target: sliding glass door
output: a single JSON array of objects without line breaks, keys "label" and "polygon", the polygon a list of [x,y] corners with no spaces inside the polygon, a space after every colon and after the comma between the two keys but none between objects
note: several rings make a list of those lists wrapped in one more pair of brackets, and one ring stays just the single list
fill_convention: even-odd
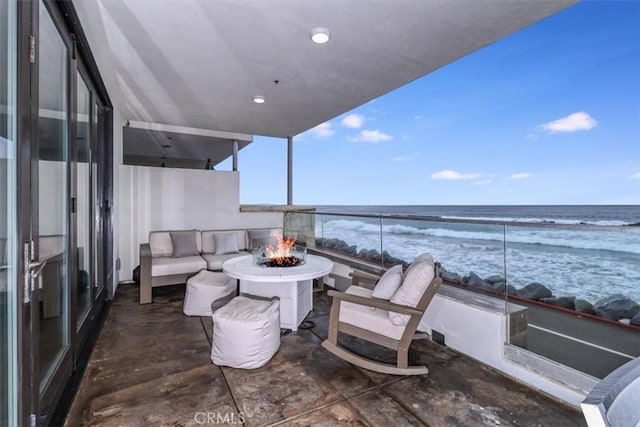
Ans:
[{"label": "sliding glass door", "polygon": [[37,178],[37,195],[32,202],[32,238],[35,244],[34,259],[43,266],[39,277],[32,307],[38,332],[36,366],[39,380],[40,400],[45,404],[51,401],[55,393],[55,385],[65,376],[64,372],[70,369],[70,329],[69,230],[70,226],[69,203],[69,143],[70,93],[69,89],[70,47],[69,41],[63,35],[44,3],[40,1],[39,12],[38,104],[37,166],[33,173]]},{"label": "sliding glass door", "polygon": [[81,72],[76,71],[76,124],[75,165],[76,169],[75,178],[75,229],[76,233],[75,264],[75,280],[76,288],[74,292],[75,298],[76,330],[79,331],[84,324],[91,310],[93,301],[92,294],[91,278],[94,276],[95,264],[93,244],[95,230],[93,226],[92,213],[92,196],[96,195],[92,184],[93,180],[91,164],[93,155],[92,145],[93,141],[92,132],[92,104],[91,93],[88,85],[85,81]]},{"label": "sliding glass door", "polygon": [[15,360],[17,356],[16,347],[17,319],[16,313],[17,301],[17,266],[15,254],[17,229],[15,216],[17,192],[16,183],[17,152],[16,147],[16,65],[16,0],[1,0],[0,5],[0,426],[17,424],[17,396]]},{"label": "sliding glass door", "polygon": [[111,156],[111,118],[107,95],[94,64],[83,62],[89,56],[85,50],[74,45],[73,33],[77,34],[71,3],[48,0],[0,0],[0,426],[48,425],[104,304],[111,252],[103,243],[112,241],[103,233],[110,233],[109,205]]}]

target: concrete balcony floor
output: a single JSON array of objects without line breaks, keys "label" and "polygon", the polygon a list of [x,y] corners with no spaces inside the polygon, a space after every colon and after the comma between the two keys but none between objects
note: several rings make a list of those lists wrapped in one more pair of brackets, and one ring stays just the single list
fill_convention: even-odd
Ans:
[{"label": "concrete balcony floor", "polygon": [[[309,315],[316,327],[282,336],[281,347],[272,360],[261,369],[245,370],[214,366],[210,360],[212,319],[184,316],[182,312],[184,285],[154,289],[154,304],[138,305],[138,288],[134,285],[120,285],[66,420],[68,426],[96,425],[103,426],[184,426],[218,424],[272,425],[443,426],[577,426],[586,424],[580,412],[520,384],[473,360],[447,348],[424,340],[413,342],[411,349],[411,360],[427,364],[431,372],[425,376],[402,377],[379,374],[357,368],[333,356],[319,345],[326,335],[330,300],[324,293],[316,293],[314,300],[314,311]],[[360,353],[391,362],[394,353],[370,344],[346,337],[344,344]]]}]

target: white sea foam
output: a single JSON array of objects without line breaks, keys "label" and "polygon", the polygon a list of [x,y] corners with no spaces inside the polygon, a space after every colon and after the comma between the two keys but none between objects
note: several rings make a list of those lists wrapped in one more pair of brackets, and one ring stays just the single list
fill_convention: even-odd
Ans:
[{"label": "white sea foam", "polygon": [[[415,226],[416,221],[405,221],[405,223],[382,224],[382,247],[392,255],[410,262],[420,252],[430,252],[449,270],[463,275],[472,270],[483,277],[495,274],[506,276],[510,284],[520,287],[534,281],[544,283],[557,295],[574,295],[594,302],[613,293],[621,293],[640,301],[640,237],[638,233],[631,233],[535,227],[507,227],[505,248],[503,227],[480,224],[472,224],[424,222],[424,226]],[[317,223],[316,235],[320,236],[323,231],[326,238],[338,238],[361,249],[380,249],[380,224],[366,222],[355,219],[332,219],[321,224]]]},{"label": "white sea foam", "polygon": [[[566,230],[554,228],[540,228],[515,226],[506,228],[506,233],[501,226],[490,226],[474,224],[462,224],[467,230],[447,228],[445,227],[460,227],[461,224],[454,224],[440,223],[436,227],[433,222],[428,222],[428,226],[433,228],[422,228],[401,224],[391,224],[382,226],[383,241],[390,235],[411,235],[450,238],[465,240],[485,240],[502,242],[506,239],[507,245],[516,243],[553,246],[580,249],[603,250],[626,252],[640,254],[640,238],[634,233],[575,230]],[[333,220],[324,222],[325,233],[336,234],[338,230],[346,232],[373,233],[379,234],[381,229],[380,225],[356,220]]]},{"label": "white sea foam", "polygon": [[441,218],[446,219],[469,220],[489,221],[506,222],[533,223],[538,223],[542,224],[549,223],[563,225],[587,225],[606,226],[617,227],[631,225],[633,224],[618,220],[608,220],[586,221],[571,219],[545,218],[526,218],[504,217],[483,217],[445,216],[441,216]]}]

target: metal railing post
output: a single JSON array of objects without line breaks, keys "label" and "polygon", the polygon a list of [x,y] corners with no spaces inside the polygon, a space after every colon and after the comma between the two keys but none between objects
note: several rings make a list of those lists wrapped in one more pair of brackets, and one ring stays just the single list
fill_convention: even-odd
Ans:
[{"label": "metal railing post", "polygon": [[380,245],[381,265],[381,269],[384,269],[384,264],[383,245],[383,220],[382,216],[379,216],[379,220],[380,238]]},{"label": "metal railing post", "polygon": [[293,205],[293,137],[287,137],[287,205]]}]

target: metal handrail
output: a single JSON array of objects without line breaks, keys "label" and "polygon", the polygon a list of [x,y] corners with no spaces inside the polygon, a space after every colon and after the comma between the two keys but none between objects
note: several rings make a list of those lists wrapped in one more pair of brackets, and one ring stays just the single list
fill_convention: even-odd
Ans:
[{"label": "metal handrail", "polygon": [[381,214],[326,212],[322,211],[308,212],[295,211],[286,213],[297,215],[301,214],[308,215],[338,216],[343,217],[350,217],[369,218],[381,220],[385,219],[404,220],[451,223],[478,224],[523,227],[533,227],[565,229],[601,231],[621,232],[640,231],[640,226],[630,225],[610,226],[590,224],[563,224],[548,222],[505,221],[501,220],[475,219],[447,218],[436,216],[410,215]]}]

